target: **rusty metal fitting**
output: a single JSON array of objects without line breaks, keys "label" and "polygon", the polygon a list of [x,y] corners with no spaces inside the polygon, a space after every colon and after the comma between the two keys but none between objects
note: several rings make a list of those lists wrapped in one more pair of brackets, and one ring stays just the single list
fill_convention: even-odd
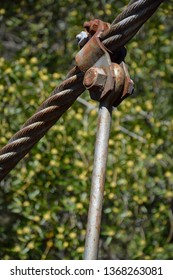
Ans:
[{"label": "rusty metal fitting", "polygon": [[124,73],[124,83],[123,88],[121,94],[114,103],[113,106],[116,107],[121,103],[124,99],[133,94],[134,90],[134,83],[132,79],[130,78],[127,65],[123,62],[121,62],[120,65]]},{"label": "rusty metal fitting", "polygon": [[114,75],[115,89],[115,93],[118,94],[122,92],[124,88],[125,76],[125,74],[122,67],[121,66],[121,65],[114,63],[112,63],[113,71]]},{"label": "rusty metal fitting", "polygon": [[110,28],[110,24],[106,22],[104,22],[98,19],[95,19],[88,22],[85,22],[84,25],[84,27],[91,36],[93,36],[98,30],[99,28],[99,31],[105,31]]},{"label": "rusty metal fitting", "polygon": [[[85,74],[83,84],[89,90],[91,98],[94,100],[101,101],[101,99],[105,97],[110,93],[111,89],[109,91],[109,87],[105,87],[108,76],[107,78],[107,73],[103,68],[91,67]],[[116,92],[116,99],[118,93],[119,95],[122,91],[124,86],[125,77],[123,69],[120,65],[114,63],[111,65],[111,69],[114,88],[113,91]],[[106,89],[106,91],[103,90]]]},{"label": "rusty metal fitting", "polygon": [[86,73],[85,74],[83,83],[86,88],[89,89],[93,87],[93,86],[97,86],[102,88],[103,90],[106,80],[107,76],[104,70],[105,69],[95,67],[91,67],[93,68],[88,69]]},{"label": "rusty metal fitting", "polygon": [[83,83],[85,87],[89,90],[91,98],[95,100],[100,101],[102,94],[103,91],[106,83],[107,77],[107,75],[103,68],[102,68],[93,67],[88,70],[87,71],[85,74]]},{"label": "rusty metal fitting", "polygon": [[86,23],[84,25],[89,35],[89,40],[82,48],[76,56],[76,63],[78,67],[81,71],[85,73],[83,84],[89,90],[91,98],[95,100],[100,101],[107,98],[108,102],[113,106],[118,106],[125,98],[133,93],[134,87],[133,81],[130,79],[127,67],[125,63],[121,60],[125,57],[118,59],[121,61],[118,64],[111,60],[114,55],[110,54],[103,44],[100,39],[101,34],[109,28],[110,28],[109,24],[98,20],[94,20]]}]

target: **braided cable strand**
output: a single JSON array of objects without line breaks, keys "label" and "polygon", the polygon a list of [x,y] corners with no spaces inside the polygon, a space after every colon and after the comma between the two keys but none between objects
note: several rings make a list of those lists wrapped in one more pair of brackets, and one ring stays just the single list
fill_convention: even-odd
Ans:
[{"label": "braided cable strand", "polygon": [[141,27],[152,15],[163,1],[165,0],[132,0],[123,12],[119,15],[116,18],[111,25],[111,28],[102,34],[101,39],[106,47],[111,51],[115,52],[120,48],[126,44],[138,31]]},{"label": "braided cable strand", "polygon": [[[67,76],[65,81],[60,84],[52,93],[50,97],[41,105],[37,111],[10,140],[9,143],[0,150],[0,180],[2,180],[14,167],[45,134],[56,122],[61,116],[74,102],[77,98],[85,89],[82,82],[84,74],[80,72],[78,68],[74,67]],[[164,0],[131,0],[125,10],[119,15],[116,18],[113,22],[110,29],[102,34],[101,40],[109,50],[115,52],[126,44],[137,32],[145,22],[155,11]]]},{"label": "braided cable strand", "polygon": [[45,134],[56,122],[62,115],[74,102],[77,98],[85,89],[82,83],[83,79],[83,74],[74,68],[71,72],[67,77],[65,81],[61,83],[59,87],[56,88],[48,99],[41,105],[37,111],[24,125],[10,140],[7,145],[3,147],[0,151],[0,180],[2,180],[13,168],[29,151]]}]

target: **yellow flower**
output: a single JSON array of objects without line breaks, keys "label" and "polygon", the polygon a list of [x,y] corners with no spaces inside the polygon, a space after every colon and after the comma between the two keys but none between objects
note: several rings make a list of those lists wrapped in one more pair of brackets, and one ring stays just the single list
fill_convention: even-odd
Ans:
[{"label": "yellow flower", "polygon": [[77,113],[75,117],[77,121],[78,119],[79,121],[82,120],[83,117],[81,113]]},{"label": "yellow flower", "polygon": [[39,222],[40,221],[40,217],[37,215],[36,216],[35,215],[33,219],[35,222]]},{"label": "yellow flower", "polygon": [[165,250],[161,247],[157,247],[156,249],[155,247],[155,252],[160,253],[161,253]]},{"label": "yellow flower", "polygon": [[103,16],[104,15],[104,11],[103,10],[99,10],[98,13],[99,16]]},{"label": "yellow flower", "polygon": [[122,133],[119,133],[116,137],[116,139],[121,140],[125,137],[124,136]]},{"label": "yellow flower", "polygon": [[161,154],[157,154],[156,157],[157,160],[159,160],[163,159],[163,155]]},{"label": "yellow flower", "polygon": [[46,246],[47,244],[48,249],[49,248],[53,247],[54,244],[52,240],[48,240]]},{"label": "yellow flower", "polygon": [[150,260],[152,258],[148,255],[147,255],[143,258],[146,260]]},{"label": "yellow flower", "polygon": [[5,87],[2,85],[0,85],[0,90],[1,92],[4,91]]},{"label": "yellow flower", "polygon": [[134,130],[137,134],[141,129],[142,128],[138,125],[137,124],[134,128]]},{"label": "yellow flower", "polygon": [[111,187],[114,188],[116,187],[116,182],[114,181],[113,180],[110,184]]},{"label": "yellow flower", "polygon": [[163,203],[161,206],[160,204],[159,211],[161,212],[166,210],[166,207]]},{"label": "yellow flower", "polygon": [[24,201],[23,204],[24,207],[28,207],[30,204],[30,202],[28,201]]},{"label": "yellow flower", "polygon": [[83,204],[81,203],[77,203],[76,206],[77,209],[82,209],[83,208]]},{"label": "yellow flower", "polygon": [[28,243],[27,246],[28,249],[34,249],[35,246],[34,241],[33,243],[32,241]]},{"label": "yellow flower", "polygon": [[139,202],[140,198],[136,195],[135,196],[134,194],[133,199],[135,202]]},{"label": "yellow flower", "polygon": [[105,13],[108,15],[111,15],[112,12],[111,9],[105,9]]},{"label": "yellow flower", "polygon": [[144,160],[145,158],[146,160],[146,156],[143,152],[140,156],[140,158]]},{"label": "yellow flower", "polygon": [[49,79],[48,75],[42,74],[44,73],[39,73],[39,75],[42,81],[47,81]]},{"label": "yellow flower", "polygon": [[8,74],[12,73],[12,69],[11,68],[7,68],[5,71],[6,74]]},{"label": "yellow flower", "polygon": [[116,145],[115,144],[115,140],[114,142],[111,138],[109,141],[109,145],[112,146]]},{"label": "yellow flower", "polygon": [[8,89],[9,94],[10,93],[14,93],[16,89],[15,86],[10,86]]},{"label": "yellow flower", "polygon": [[51,148],[51,154],[56,155],[58,153],[57,149],[53,148],[52,150]]},{"label": "yellow flower", "polygon": [[114,206],[113,211],[115,214],[119,213],[120,209],[119,211],[119,208],[115,207]]},{"label": "yellow flower", "polygon": [[0,15],[6,14],[4,13],[6,12],[5,9],[0,9]]},{"label": "yellow flower", "polygon": [[78,253],[83,253],[84,251],[84,247],[78,247],[76,251]]},{"label": "yellow flower", "polygon": [[6,60],[2,57],[0,57],[0,67],[2,67],[5,61]]},{"label": "yellow flower", "polygon": [[140,242],[141,247],[142,246],[145,246],[146,244],[146,242],[143,238]]},{"label": "yellow flower", "polygon": [[75,17],[77,16],[78,12],[77,10],[73,10],[70,12],[70,16]]},{"label": "yellow flower", "polygon": [[71,232],[69,235],[69,236],[71,239],[75,239],[77,236],[77,235],[75,232]]},{"label": "yellow flower", "polygon": [[49,212],[45,213],[43,216],[44,220],[46,220],[46,221],[51,219],[51,213]]},{"label": "yellow flower", "polygon": [[51,160],[50,162],[50,166],[54,167],[58,167],[59,166],[59,162],[55,160]]},{"label": "yellow flower", "polygon": [[151,138],[151,134],[149,133],[147,133],[146,136],[147,139],[150,139]]},{"label": "yellow flower", "polygon": [[18,229],[17,232],[17,234],[22,235],[23,233],[22,229]]},{"label": "yellow flower", "polygon": [[78,178],[81,180],[85,180],[86,178],[86,174],[87,176],[86,171],[85,171],[81,173]]},{"label": "yellow flower", "polygon": [[52,75],[54,79],[60,79],[61,75],[60,73],[53,73],[53,75]]},{"label": "yellow flower", "polygon": [[16,245],[13,250],[15,251],[13,252],[20,252],[21,249],[19,245]]},{"label": "yellow flower", "polygon": [[64,235],[60,233],[56,235],[56,238],[59,239],[64,239]]},{"label": "yellow flower", "polygon": [[69,244],[66,240],[63,244],[64,249],[65,248],[69,247]]},{"label": "yellow flower", "polygon": [[31,64],[37,64],[38,63],[38,59],[36,57],[32,57],[30,60]]},{"label": "yellow flower", "polygon": [[25,71],[25,77],[28,78],[32,77],[33,73],[30,69],[29,69]]},{"label": "yellow flower", "polygon": [[69,164],[70,163],[70,159],[69,158],[65,158],[64,161],[65,164]]},{"label": "yellow flower", "polygon": [[64,227],[58,227],[58,231],[59,233],[63,233],[65,229]]},{"label": "yellow flower", "polygon": [[97,115],[97,110],[95,108],[91,110],[90,115],[94,117]]},{"label": "yellow flower", "polygon": [[35,156],[36,159],[39,160],[41,159],[41,154],[37,153]]},{"label": "yellow flower", "polygon": [[75,166],[78,167],[83,167],[83,161],[77,160],[75,162]]},{"label": "yellow flower", "polygon": [[133,167],[134,166],[134,162],[132,160],[128,160],[130,161],[127,161],[127,167]]},{"label": "yellow flower", "polygon": [[23,228],[23,233],[28,234],[29,234],[31,230],[29,226],[28,228],[27,226]]},{"label": "yellow flower", "polygon": [[161,145],[165,142],[164,141],[163,139],[158,139],[156,143],[158,144],[156,145]]},{"label": "yellow flower", "polygon": [[152,110],[153,108],[152,102],[149,100],[148,99],[145,103],[147,111],[148,110]]},{"label": "yellow flower", "polygon": [[69,192],[74,190],[74,187],[70,185],[67,187],[67,191],[69,191]]},{"label": "yellow flower", "polygon": [[25,64],[26,63],[26,59],[24,58],[20,58],[19,61],[20,64]]},{"label": "yellow flower", "polygon": [[110,236],[114,236],[115,235],[115,231],[113,230],[111,230],[107,232],[107,235]]},{"label": "yellow flower", "polygon": [[121,111],[116,110],[114,113],[116,117],[120,117],[122,115]]},{"label": "yellow flower", "polygon": [[165,174],[165,177],[170,178],[172,175],[173,174],[169,171],[168,170]]},{"label": "yellow flower", "polygon": [[108,196],[109,199],[113,199],[114,197],[114,193],[110,193]]},{"label": "yellow flower", "polygon": [[139,105],[135,107],[136,112],[138,113],[142,111],[141,105],[140,107]]},{"label": "yellow flower", "polygon": [[70,201],[74,203],[76,202],[76,196],[75,198],[74,196],[70,198]]},{"label": "yellow flower", "polygon": [[173,192],[172,191],[168,191],[165,193],[165,197],[168,198],[172,198],[173,196]]}]

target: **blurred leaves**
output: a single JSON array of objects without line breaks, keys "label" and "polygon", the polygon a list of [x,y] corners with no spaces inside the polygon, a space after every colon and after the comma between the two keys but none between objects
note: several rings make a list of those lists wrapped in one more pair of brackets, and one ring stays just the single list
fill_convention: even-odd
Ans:
[{"label": "blurred leaves", "polygon": [[[101,234],[101,242],[100,259],[173,259],[173,253],[173,147],[172,143],[173,127],[172,114],[173,70],[172,5],[165,2],[127,46],[128,53],[126,58],[131,76],[135,83],[135,93],[133,97],[126,100],[116,109],[114,109],[110,141]],[[86,227],[97,117],[97,104],[90,100],[88,93],[84,93],[73,106],[3,181],[0,188],[0,233],[1,259],[82,259]],[[4,146],[10,138],[36,110],[65,76],[78,49],[75,40],[76,34],[80,32],[84,21],[95,18],[111,22],[129,1],[83,1],[25,0],[12,2],[8,0],[0,3],[0,56],[0,89],[1,105],[0,110],[1,128],[0,147]]]}]

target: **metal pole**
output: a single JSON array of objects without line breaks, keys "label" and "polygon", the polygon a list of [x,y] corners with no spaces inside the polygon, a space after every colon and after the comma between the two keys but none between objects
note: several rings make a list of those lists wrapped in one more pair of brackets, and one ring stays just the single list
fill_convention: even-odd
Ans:
[{"label": "metal pole", "polygon": [[96,138],[94,160],[94,165],[93,169],[91,189],[89,210],[88,215],[87,229],[85,245],[84,260],[94,260],[98,258],[98,253],[100,230],[102,209],[104,190],[106,167],[108,152],[108,146],[110,130],[111,121],[112,113],[112,105],[105,101],[100,103],[98,118],[97,133]]}]

